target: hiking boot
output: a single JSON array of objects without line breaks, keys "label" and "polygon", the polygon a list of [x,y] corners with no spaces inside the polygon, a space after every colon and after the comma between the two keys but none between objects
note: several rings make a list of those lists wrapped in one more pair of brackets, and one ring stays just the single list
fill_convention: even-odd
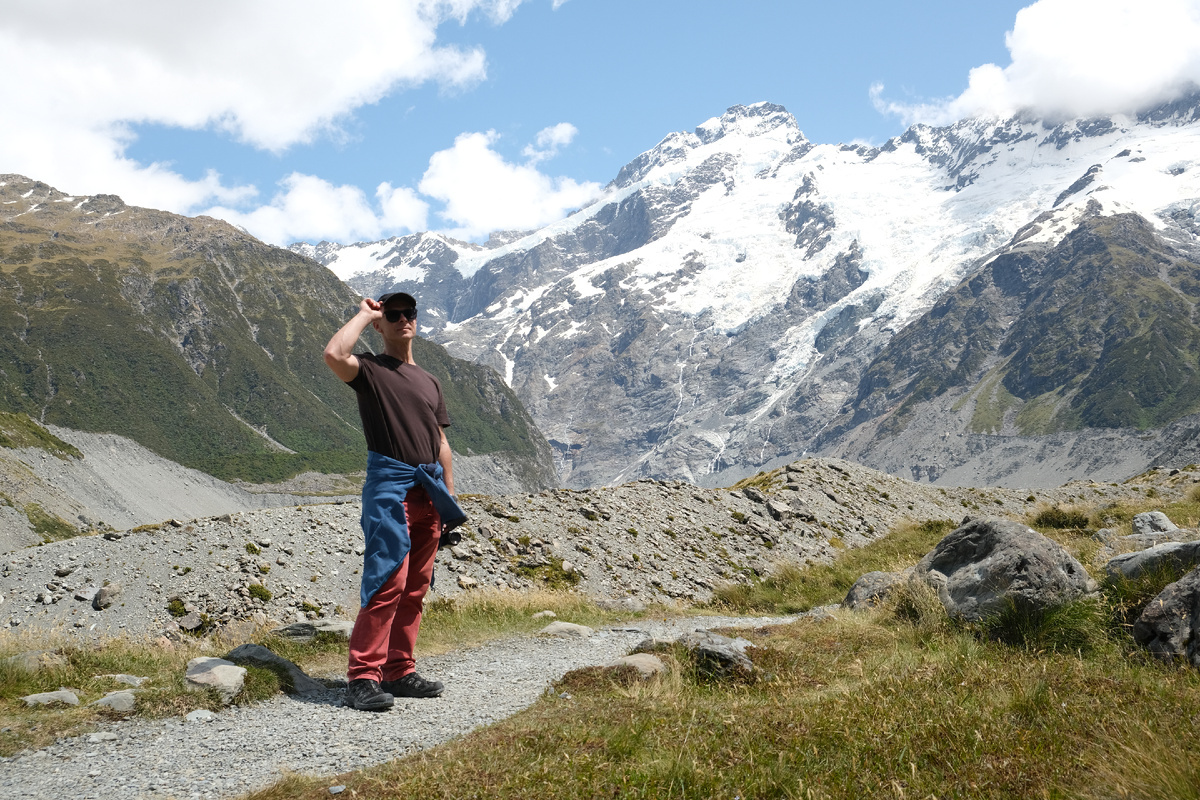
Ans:
[{"label": "hiking boot", "polygon": [[419,698],[431,698],[440,696],[444,690],[444,686],[440,681],[423,679],[417,672],[412,672],[392,681],[383,681],[382,688],[396,697]]},{"label": "hiking boot", "polygon": [[345,704],[357,710],[370,711],[385,711],[393,707],[394,699],[392,695],[382,690],[378,682],[371,679],[357,679],[349,682],[345,696]]}]

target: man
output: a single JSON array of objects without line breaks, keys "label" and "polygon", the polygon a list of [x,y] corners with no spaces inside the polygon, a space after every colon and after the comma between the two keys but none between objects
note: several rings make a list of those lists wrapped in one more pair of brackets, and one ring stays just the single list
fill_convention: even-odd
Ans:
[{"label": "man", "polygon": [[[417,673],[413,654],[420,623],[423,599],[429,587],[440,534],[466,521],[455,500],[451,451],[443,429],[450,424],[439,382],[413,362],[412,343],[416,335],[417,301],[407,293],[388,293],[376,300],[363,299],[356,315],[334,335],[324,350],[324,361],[337,376],[355,390],[369,453],[367,476],[363,489],[362,523],[366,547],[362,577],[361,606],[350,640],[346,704],[360,710],[383,711],[393,706],[395,696],[425,698],[442,695],[443,683],[424,679]],[[382,335],[384,354],[352,353],[358,338],[369,324]]]}]

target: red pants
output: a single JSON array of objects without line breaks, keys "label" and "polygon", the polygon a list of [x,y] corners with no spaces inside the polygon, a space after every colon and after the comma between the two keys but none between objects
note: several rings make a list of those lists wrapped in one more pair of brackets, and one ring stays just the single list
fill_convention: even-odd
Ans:
[{"label": "red pants", "polygon": [[349,643],[348,680],[371,679],[378,681],[391,681],[415,671],[414,648],[421,620],[423,600],[429,588],[441,527],[441,519],[423,487],[416,487],[408,492],[404,505],[411,545],[410,552],[395,572],[359,613]]}]

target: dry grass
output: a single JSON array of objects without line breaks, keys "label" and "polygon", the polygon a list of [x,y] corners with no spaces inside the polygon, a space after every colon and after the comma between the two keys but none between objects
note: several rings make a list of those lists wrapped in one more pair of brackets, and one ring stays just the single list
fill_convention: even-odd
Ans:
[{"label": "dry grass", "polygon": [[[653,797],[942,798],[1200,798],[1200,672],[1155,661],[1132,643],[1120,617],[1157,590],[1154,586],[1109,586],[1103,600],[1076,603],[1031,620],[1003,617],[980,626],[951,623],[931,589],[915,582],[899,588],[884,605],[867,613],[838,612],[830,622],[807,621],[745,633],[757,646],[749,652],[766,679],[752,684],[720,685],[701,680],[678,658],[668,673],[648,682],[597,669],[575,671],[525,713],[429,751],[337,779],[357,798]],[[801,570],[784,567],[757,586],[726,588],[717,607],[776,612],[839,600],[855,577],[873,569],[894,570],[915,562],[952,526],[930,523],[907,527],[868,547],[843,554],[838,563]],[[1079,556],[1097,562],[1096,526],[1125,527],[1138,511],[1161,510],[1184,525],[1198,510],[1195,497],[1170,506],[1137,503],[1096,509],[1070,509],[1040,520],[1071,522],[1042,529]],[[331,780],[294,777],[252,797],[256,800],[326,797]]]},{"label": "dry grass", "polygon": [[554,620],[533,618],[533,614],[546,610],[552,611],[559,620],[595,627],[625,619],[650,616],[661,618],[678,616],[684,612],[683,607],[655,605],[640,613],[605,611],[594,605],[585,595],[568,592],[540,591],[505,591],[485,589],[454,597],[440,599],[427,603],[423,618],[418,646],[420,654],[432,655],[464,647],[476,646],[490,640],[516,633],[534,633]]},{"label": "dry grass", "polygon": [[[1200,760],[1200,676],[1111,648],[1091,655],[1011,647],[929,618],[919,595],[898,615],[898,606],[752,632],[752,659],[773,679],[749,685],[722,686],[696,680],[678,665],[668,676],[643,685],[593,670],[574,673],[525,713],[427,752],[333,780],[295,777],[251,797],[255,800],[327,797],[331,783],[345,783],[355,798],[383,798],[774,797],[852,798],[869,797],[1184,797]],[[1106,763],[1108,771],[1101,787],[1096,770]]]},{"label": "dry grass", "polygon": [[[347,642],[329,634],[319,634],[310,642],[299,642],[272,635],[269,629],[248,623],[227,629],[211,638],[171,643],[149,637],[142,639],[109,639],[85,644],[61,634],[0,632],[0,748],[0,757],[28,748],[44,747],[58,738],[93,731],[106,720],[120,714],[86,705],[108,692],[129,687],[101,675],[123,673],[151,678],[137,693],[133,715],[152,718],[179,716],[200,708],[216,710],[221,704],[214,692],[189,692],[184,684],[187,661],[200,655],[219,656],[247,641],[261,643],[314,676],[344,676],[348,654]],[[582,596],[570,593],[481,591],[455,600],[435,600],[427,606],[419,642],[419,655],[429,655],[472,646],[517,633],[533,633],[551,620],[531,618],[533,613],[551,609],[559,619],[594,626],[651,613],[659,617],[681,614],[681,608],[656,607],[639,615],[599,610]],[[251,667],[238,704],[257,702],[282,690],[278,678],[272,671]],[[3,661],[10,656],[39,649],[64,655],[66,665],[30,672]],[[73,688],[82,703],[76,707],[26,707],[20,697],[61,688]]]}]

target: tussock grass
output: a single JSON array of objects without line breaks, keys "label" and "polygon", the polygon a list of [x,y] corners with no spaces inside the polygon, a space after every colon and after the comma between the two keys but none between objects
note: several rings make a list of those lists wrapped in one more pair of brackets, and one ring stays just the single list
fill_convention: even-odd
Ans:
[{"label": "tussock grass", "polygon": [[[93,731],[103,720],[120,715],[86,705],[115,690],[131,688],[103,675],[125,673],[151,679],[137,690],[134,716],[157,718],[183,715],[197,709],[219,710],[221,701],[214,691],[196,692],[187,690],[184,680],[188,660],[200,656],[221,656],[240,644],[251,640],[294,662],[313,676],[344,675],[348,656],[348,643],[333,634],[319,633],[308,643],[273,635],[268,628],[246,626],[226,630],[215,636],[165,645],[154,639],[110,639],[84,644],[57,634],[0,633],[0,729],[0,757],[25,749],[46,746],[58,738]],[[581,595],[551,591],[525,593],[481,591],[456,600],[438,599],[427,604],[418,646],[420,656],[476,645],[502,636],[538,631],[552,620],[531,618],[534,612],[553,610],[558,619],[594,626],[648,614],[659,616],[679,614],[680,608],[656,607],[640,614],[600,610]],[[266,668],[250,666],[237,705],[257,703],[285,689],[281,676]],[[73,688],[82,703],[76,707],[26,707],[20,697],[61,688]],[[66,658],[66,665],[29,671],[4,660],[19,653],[38,650],[53,651]]]},{"label": "tussock grass", "polygon": [[421,654],[435,654],[463,647],[474,646],[501,636],[517,633],[535,633],[554,620],[545,618],[533,619],[533,614],[546,610],[553,611],[558,620],[586,625],[593,627],[625,619],[649,616],[676,616],[683,612],[680,607],[652,606],[640,614],[606,611],[597,607],[585,595],[544,590],[523,592],[491,590],[484,589],[451,598],[439,598],[426,603],[418,645]]},{"label": "tussock grass", "polygon": [[1086,800],[1126,800],[1130,798],[1172,798],[1176,800],[1200,800],[1200,761],[1176,758],[1174,752],[1175,732],[1147,726],[1139,728],[1131,727],[1106,735],[1109,757],[1096,765],[1096,782],[1078,795]]},{"label": "tussock grass", "polygon": [[[167,649],[149,640],[107,640],[94,644],[82,644],[53,636],[9,635],[0,638],[0,731],[0,754],[8,756],[26,747],[41,747],[53,742],[56,737],[74,735],[95,729],[100,721],[118,715],[108,709],[94,708],[87,705],[111,691],[133,688],[103,676],[122,673],[151,678],[137,693],[135,712],[139,716],[158,717],[188,712],[200,708],[218,709],[221,703],[214,693],[188,692],[182,683],[187,661],[200,655],[217,655],[210,649],[202,653],[199,644],[186,643]],[[29,671],[8,662],[8,658],[29,650],[52,650],[66,659],[65,665]],[[75,707],[27,707],[20,698],[32,694],[57,690],[62,687],[73,689],[81,703]],[[257,699],[262,693],[253,691],[246,699]]]},{"label": "tussock grass", "polygon": [[[771,679],[751,684],[724,685],[701,681],[676,664],[669,676],[643,686],[596,670],[573,672],[527,712],[424,753],[332,780],[294,777],[250,797],[257,800],[325,797],[335,781],[365,800],[419,796],[436,798],[721,797],[1185,797],[1200,758],[1200,676],[1110,647],[1073,652],[1012,646],[925,614],[929,600],[917,591],[905,600],[863,614],[839,613],[828,623],[806,622],[743,633],[756,642],[748,654]],[[1149,746],[1143,728],[1158,732]],[[1096,770],[1108,770],[1101,786]]]},{"label": "tussock grass", "polygon": [[874,570],[895,571],[914,564],[957,525],[951,520],[929,520],[900,527],[888,535],[863,547],[843,551],[835,561],[829,564],[816,564],[803,568],[796,564],[782,563],[763,581],[751,584],[734,584],[718,588],[715,593],[714,606],[745,613],[779,612],[790,613],[805,611],[820,605],[841,602],[850,588],[861,575]]},{"label": "tussock grass", "polygon": [[1079,529],[1088,528],[1090,521],[1090,516],[1088,512],[1072,507],[1054,506],[1040,510],[1032,520],[1031,527],[1040,528],[1069,529]]},{"label": "tussock grass", "polygon": [[1112,579],[1106,576],[1102,586],[1114,624],[1124,630],[1128,631],[1150,602],[1170,584],[1180,579],[1192,569],[1165,560],[1132,580],[1122,576]]},{"label": "tussock grass", "polygon": [[[1013,607],[979,625],[950,621],[932,589],[918,581],[900,585],[881,606],[864,613],[836,612],[831,619],[738,632],[757,645],[748,652],[765,679],[753,683],[719,684],[699,678],[680,654],[668,654],[669,673],[644,684],[625,674],[593,669],[571,672],[527,712],[430,751],[336,779],[360,798],[659,797],[783,797],[816,798],[903,797],[1075,797],[1079,798],[1200,797],[1200,673],[1155,661],[1132,643],[1117,611],[1143,604],[1172,577],[1164,573],[1147,576],[1135,586],[1106,585],[1104,595],[1031,615]],[[855,577],[875,569],[894,571],[922,557],[954,524],[936,522],[910,526],[870,546],[843,553],[836,564],[778,570],[758,586],[724,589],[719,607],[776,612],[840,599]],[[295,777],[250,797],[254,800],[326,797],[331,780]],[[1059,539],[1083,547],[1087,529],[1051,528]]]},{"label": "tussock grass", "polygon": [[998,614],[980,623],[978,629],[986,637],[1034,652],[1092,653],[1113,647],[1113,616],[1110,606],[1101,600],[1090,598],[1045,609],[1022,608],[1011,602]]}]

